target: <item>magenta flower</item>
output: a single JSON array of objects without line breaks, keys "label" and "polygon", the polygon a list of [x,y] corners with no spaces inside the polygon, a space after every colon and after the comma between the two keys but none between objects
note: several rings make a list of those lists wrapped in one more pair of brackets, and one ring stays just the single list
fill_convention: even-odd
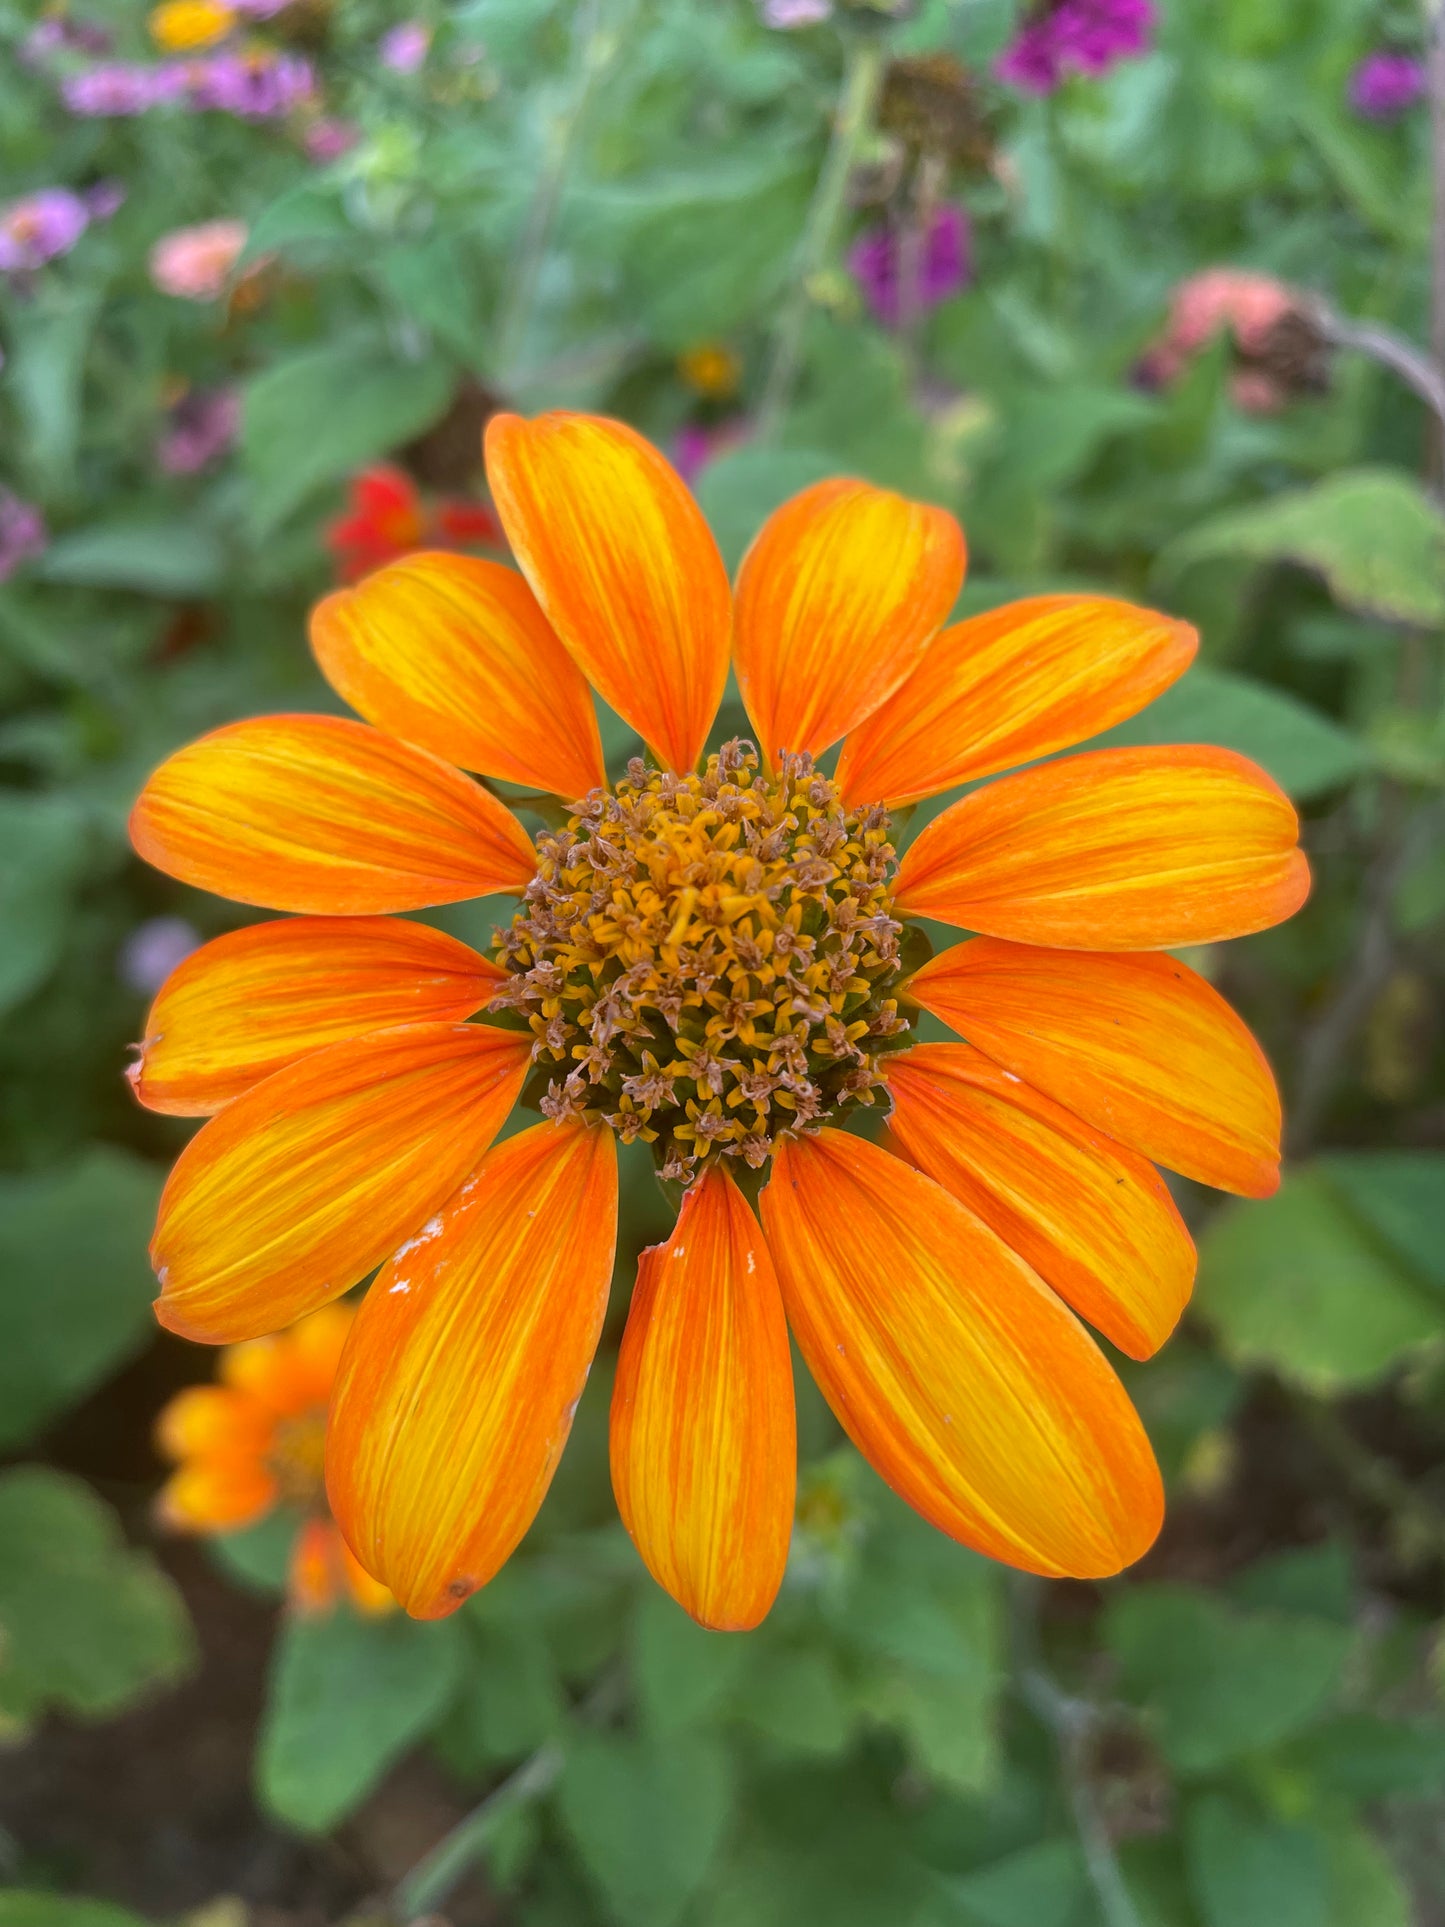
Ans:
[{"label": "magenta flower", "polygon": [[91,222],[105,221],[113,217],[124,204],[127,197],[125,185],[117,179],[106,178],[84,190],[82,197]]},{"label": "magenta flower", "polygon": [[161,98],[178,99],[193,110],[226,112],[247,120],[278,118],[312,96],[316,84],[311,62],[300,56],[258,50],[244,52],[224,52],[206,59],[171,62],[159,69]]},{"label": "magenta flower", "polygon": [[49,188],[17,200],[0,211],[0,272],[25,272],[39,268],[47,262],[70,251],[85,230],[91,218],[84,199],[67,189]]},{"label": "magenta flower", "polygon": [[1349,82],[1349,101],[1355,112],[1365,118],[1382,121],[1396,120],[1424,95],[1426,84],[1425,68],[1420,61],[1407,54],[1383,51],[1367,56],[1355,69]]},{"label": "magenta flower", "polygon": [[200,946],[202,939],[199,932],[186,920],[177,916],[162,916],[149,919],[136,926],[124,940],[117,957],[117,975],[125,986],[144,995],[152,996],[179,964]]},{"label": "magenta flower", "polygon": [[833,9],[832,0],[762,0],[760,11],[763,24],[777,30],[794,30],[821,23],[831,17]]},{"label": "magenta flower", "polygon": [[0,489],[0,584],[9,579],[23,563],[43,552],[47,545],[48,537],[42,512],[33,505],[25,502],[7,490]]},{"label": "magenta flower", "polygon": [[[966,211],[958,204],[946,203],[937,208],[921,251],[914,299],[919,310],[935,307],[966,287],[972,278],[971,229]],[[903,249],[898,230],[882,224],[861,235],[849,253],[848,266],[873,314],[888,327],[898,327],[901,318],[900,277]]]},{"label": "magenta flower", "polygon": [[233,441],[239,425],[240,411],[239,397],[230,389],[189,391],[169,412],[167,426],[156,447],[157,462],[163,471],[172,475],[190,475],[204,470],[225,453]]},{"label": "magenta flower", "polygon": [[323,164],[333,161],[352,149],[361,139],[360,130],[353,125],[339,119],[321,118],[307,127],[303,135],[304,150],[310,159]]},{"label": "magenta flower", "polygon": [[746,443],[753,431],[751,422],[746,416],[738,415],[713,424],[687,423],[679,430],[672,444],[671,454],[674,467],[689,487],[694,486],[703,469],[719,456]]},{"label": "magenta flower", "polygon": [[1148,53],[1156,16],[1154,0],[1054,0],[1028,18],[995,64],[996,76],[1026,92],[1041,94],[1053,92],[1072,72],[1097,79],[1120,61]]},{"label": "magenta flower", "polygon": [[410,20],[399,23],[384,34],[378,46],[378,55],[383,65],[398,73],[409,74],[418,71],[425,61],[430,48],[432,36],[430,28],[420,21]]},{"label": "magenta flower", "polygon": [[163,97],[159,70],[132,63],[117,62],[98,66],[65,77],[60,83],[61,99],[72,114],[83,117],[130,117],[144,113]]}]

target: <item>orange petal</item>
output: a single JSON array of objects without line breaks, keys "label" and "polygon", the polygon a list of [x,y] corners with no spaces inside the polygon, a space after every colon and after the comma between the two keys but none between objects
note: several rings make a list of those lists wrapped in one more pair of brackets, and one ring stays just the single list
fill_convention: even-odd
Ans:
[{"label": "orange petal", "polygon": [[259,907],[324,914],[366,914],[424,907],[500,891],[520,891],[535,871],[535,855],[522,827],[495,797],[445,763],[362,724],[326,716],[263,717],[226,726],[175,753],[151,776],[131,815],[131,840],[141,857],[183,882]]},{"label": "orange petal", "polygon": [[230,1386],[205,1384],[186,1387],[169,1400],[156,1419],[155,1444],[165,1456],[178,1461],[193,1458],[261,1459],[269,1448],[274,1427],[274,1416],[261,1402]]},{"label": "orange petal", "polygon": [[762,1200],[763,1219],[794,1334],[820,1388],[855,1445],[896,1492],[940,1530],[997,1559],[1049,1576],[1104,1577],[1137,1560],[1153,1541],[1162,1519],[1163,1491],[1148,1439],[1118,1379],[1087,1332],[1026,1264],[941,1186],[866,1140],[827,1129],[812,1138],[782,1144]]},{"label": "orange petal", "polygon": [[1151,1159],[1206,1184],[1250,1196],[1269,1196],[1279,1185],[1281,1108],[1270,1066],[1249,1030],[1216,991],[1178,959],[1157,955],[1111,955],[1044,950],[983,938],[955,946],[931,960],[911,979],[907,994],[1003,1066],[1086,1121]]},{"label": "orange petal", "polygon": [[684,482],[653,446],[620,422],[558,411],[527,421],[509,413],[493,416],[486,430],[486,470],[510,546],[558,636],[599,693],[675,771],[693,767],[716,714],[726,679],[732,606],[727,575],[711,533]]},{"label": "orange petal", "polygon": [[413,1233],[458,1185],[491,1141],[521,1089],[529,1059],[529,1039],[479,1025],[432,1024],[400,1028],[333,1045],[266,1080],[210,1120],[182,1151],[163,1192],[151,1254],[162,1288],[156,1315],[169,1330],[199,1341],[228,1343],[278,1329],[348,1289]]},{"label": "orange petal", "polygon": [[896,807],[1075,745],[1139,711],[1184,673],[1197,652],[1198,634],[1188,625],[1147,609],[1103,597],[1055,595],[1018,601],[943,630],[909,679],[847,738],[837,774],[846,800],[855,805],[881,801]]},{"label": "orange petal", "polygon": [[620,1514],[653,1576],[698,1622],[719,1630],[746,1630],[761,1622],[775,1599],[786,1567],[795,1500],[797,1438],[787,1329],[773,1264],[753,1213],[728,1173],[714,1168],[687,1192],[672,1239],[643,1253],[619,1360],[611,1411],[611,1468]]},{"label": "orange petal", "polygon": [[1269,927],[1294,914],[1309,892],[1309,866],[1296,845],[1299,821],[1285,794],[1256,766],[1230,750],[1197,746],[1093,751],[1016,773],[963,798],[925,827],[899,866],[895,904],[903,912],[1026,943],[1090,949],[1153,949],[1226,939]]},{"label": "orange petal", "polygon": [[311,646],[328,681],[366,720],[463,768],[575,799],[606,780],[596,714],[585,679],[551,628],[526,582],[512,568],[455,553],[423,553],[411,555],[324,599],[311,615]]},{"label": "orange petal", "polygon": [[1169,1337],[1189,1297],[1197,1264],[1193,1244],[1165,1185],[1149,1162],[1126,1150],[965,1043],[922,1046],[888,1059],[888,1083],[894,1106],[889,1129],[905,1156],[966,1205],[1078,1312],[1131,1357],[1147,1358]]},{"label": "orange petal", "polygon": [[342,1039],[413,1022],[464,1019],[486,1002],[503,973],[459,940],[419,923],[389,918],[300,918],[254,925],[216,938],[188,956],[167,979],[149,1013],[139,1061],[128,1072],[137,1097],[149,1109],[179,1115],[207,1115],[286,1065]]},{"label": "orange petal", "polygon": [[274,1419],[324,1411],[356,1310],[355,1305],[334,1303],[323,1306],[284,1330],[227,1347],[222,1354],[217,1376]]},{"label": "orange petal", "polygon": [[334,1528],[342,1575],[355,1609],[365,1617],[379,1617],[396,1610],[398,1603],[390,1590],[373,1578],[361,1565],[340,1533],[339,1528]]},{"label": "orange petal", "polygon": [[615,1139],[606,1128],[545,1122],[494,1147],[432,1225],[384,1267],[363,1303],[337,1379],[327,1438],[327,1482],[332,1507],[358,1559],[417,1618],[441,1618],[494,1575],[521,1539],[542,1502],[562,1451],[600,1336],[613,1264],[617,1202]]},{"label": "orange petal", "polygon": [[279,1495],[275,1480],[259,1460],[203,1458],[186,1463],[166,1482],[156,1500],[156,1516],[162,1525],[178,1532],[217,1533],[240,1529],[256,1522],[274,1507]]},{"label": "orange petal", "polygon": [[786,503],[767,520],[744,559],[738,577],[734,654],[739,685],[763,753],[770,758],[780,750],[820,752],[872,713],[913,672],[956,600],[964,577],[966,554],[962,529],[948,513],[850,478],[818,482]]}]

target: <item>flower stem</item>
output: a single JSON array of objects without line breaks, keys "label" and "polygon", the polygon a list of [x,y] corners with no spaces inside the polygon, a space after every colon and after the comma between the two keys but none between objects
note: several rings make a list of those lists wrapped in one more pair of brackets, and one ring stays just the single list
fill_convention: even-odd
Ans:
[{"label": "flower stem", "polygon": [[775,434],[788,405],[797,376],[815,277],[827,266],[833,254],[852,168],[870,129],[884,67],[885,45],[881,34],[857,33],[850,41],[831,139],[817,182],[799,244],[792,283],[783,303],[773,335],[772,351],[758,411],[759,436],[766,441]]},{"label": "flower stem", "polygon": [[441,1907],[464,1875],[480,1858],[501,1820],[514,1809],[541,1797],[554,1785],[566,1758],[561,1745],[550,1742],[539,1749],[473,1809],[397,1885],[390,1911],[396,1921],[406,1923],[433,1913]]}]

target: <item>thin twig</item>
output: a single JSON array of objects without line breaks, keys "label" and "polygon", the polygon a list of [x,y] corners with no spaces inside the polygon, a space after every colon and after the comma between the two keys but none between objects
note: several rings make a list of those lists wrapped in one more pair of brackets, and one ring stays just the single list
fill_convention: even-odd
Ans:
[{"label": "thin twig", "polygon": [[551,1742],[543,1746],[495,1788],[397,1883],[390,1909],[391,1918],[404,1924],[435,1912],[481,1856],[493,1836],[498,1822],[514,1809],[527,1804],[549,1791],[565,1764],[565,1751],[559,1743]]},{"label": "thin twig", "polygon": [[1323,302],[1312,307],[1311,320],[1327,342],[1365,354],[1400,377],[1431,408],[1441,427],[1445,429],[1445,364],[1437,365],[1407,338],[1380,324],[1356,321],[1337,313]]},{"label": "thin twig", "polygon": [[857,33],[851,38],[832,135],[801,236],[791,286],[783,304],[774,333],[772,353],[758,410],[759,436],[765,440],[775,433],[790,399],[800,363],[802,343],[816,278],[832,257],[853,165],[870,127],[884,67],[884,40],[877,32]]}]

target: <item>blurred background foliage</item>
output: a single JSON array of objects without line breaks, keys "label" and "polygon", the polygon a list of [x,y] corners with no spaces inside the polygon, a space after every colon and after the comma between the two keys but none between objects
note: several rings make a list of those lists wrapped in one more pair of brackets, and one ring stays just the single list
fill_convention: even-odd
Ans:
[{"label": "blurred background foliage", "polygon": [[[1429,110],[1362,113],[1352,77],[1381,50],[1418,57],[1425,26],[1408,0],[1164,0],[1148,51],[1033,94],[994,71],[1022,24],[1015,0],[928,0],[894,17],[742,0],[464,0],[403,20],[376,0],[299,0],[239,24],[265,76],[301,79],[262,113],[170,103],[104,115],[80,85],[98,64],[156,65],[143,9],[114,0],[46,16],[0,0],[0,176],[7,198],[57,186],[88,199],[83,233],[0,279],[0,1447],[0,1927],[418,1917],[564,1927],[1401,1927],[1445,1921],[1445,1478],[1445,951],[1444,528],[1439,435],[1413,387],[1340,331],[1428,340],[1432,215]],[[1256,756],[1301,805],[1318,884],[1294,923],[1192,962],[1216,979],[1265,1040],[1291,1108],[1292,1162],[1274,1200],[1218,1206],[1179,1186],[1203,1253],[1195,1308],[1158,1361],[1127,1369],[1171,1486],[1170,1523],[1144,1566],[1110,1586],[1037,1584],[930,1534],[865,1471],[802,1376],[802,1493],[788,1584],[763,1630],[737,1639],[700,1632],[647,1580],[612,1511],[605,1458],[609,1373],[637,1251],[667,1224],[645,1181],[633,1187],[605,1348],[544,1514],[505,1573],[447,1623],[279,1611],[285,1518],[196,1550],[155,1530],[154,1413],[214,1361],[154,1331],[144,1245],[162,1174],[185,1129],[132,1107],[121,1072],[164,959],[246,917],[146,870],[127,853],[125,810],[148,769],[183,740],[241,714],[332,706],[304,645],[306,607],[334,579],[336,522],[358,473],[387,461],[416,483],[418,517],[483,495],[478,431],[497,405],[619,413],[686,460],[730,562],[788,492],[840,469],[949,505],[969,529],[968,612],[1041,589],[1093,587],[1166,606],[1202,628],[1200,665],[1113,741],[1215,740]],[[153,252],[179,229],[238,221],[215,264]],[[1262,322],[1236,292],[1179,292],[1221,265],[1273,286]],[[952,261],[924,261],[940,208],[963,211]],[[484,942],[486,903],[436,919]],[[891,295],[854,247],[870,237],[895,269]]]}]

